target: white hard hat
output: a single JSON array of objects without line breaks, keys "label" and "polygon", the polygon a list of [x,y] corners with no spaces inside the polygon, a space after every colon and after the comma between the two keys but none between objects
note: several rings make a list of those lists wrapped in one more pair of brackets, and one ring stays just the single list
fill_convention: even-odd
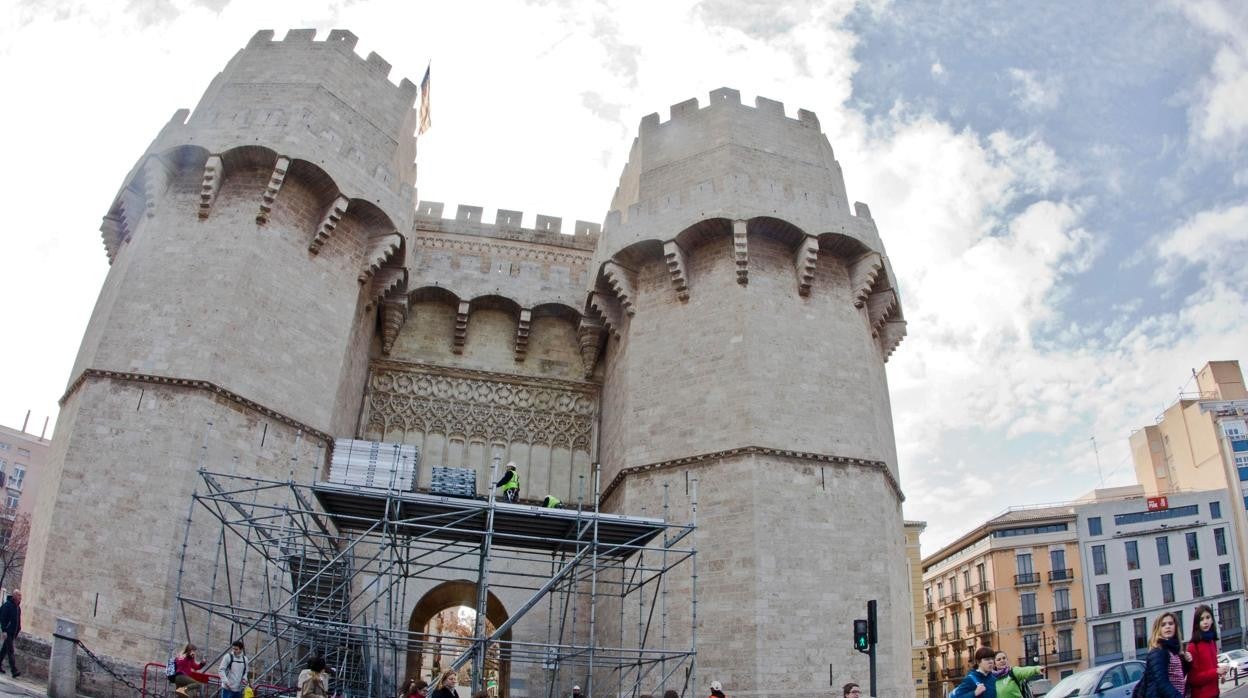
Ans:
[{"label": "white hard hat", "polygon": [[710,689],[716,691],[722,691],[722,684],[718,681],[712,681],[710,685]]},{"label": "white hard hat", "polygon": [[578,685],[574,685],[572,689],[572,690],[577,691],[581,690],[580,686]]}]

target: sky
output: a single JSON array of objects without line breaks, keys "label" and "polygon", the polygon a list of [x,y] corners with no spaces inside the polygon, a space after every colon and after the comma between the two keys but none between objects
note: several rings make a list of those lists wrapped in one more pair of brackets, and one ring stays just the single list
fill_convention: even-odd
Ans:
[{"label": "sky", "polygon": [[0,358],[0,423],[20,427],[28,409],[33,432],[54,414],[108,264],[97,228],[123,177],[176,109],[193,107],[215,73],[259,29],[348,29],[359,36],[358,53],[377,52],[394,66],[390,79],[418,81],[431,63],[434,126],[418,143],[418,198],[460,204],[524,211],[528,227],[537,213],[601,222],[642,116],[725,86],[784,102],[790,117],[801,107],[816,112],[845,173],[850,199],[869,203],[897,275],[909,333],[888,364],[906,517],[926,521],[925,555],[1010,506],[1071,500],[1099,486],[1134,482],[1126,439],[1194,385],[1191,372],[1210,360],[1248,358],[1248,13],[1248,4],[1231,1],[1085,3],[889,1],[611,0],[504,2],[265,0],[15,0],[0,9],[0,129],[5,145],[0,180],[10,211],[0,239],[0,306],[9,328]]}]

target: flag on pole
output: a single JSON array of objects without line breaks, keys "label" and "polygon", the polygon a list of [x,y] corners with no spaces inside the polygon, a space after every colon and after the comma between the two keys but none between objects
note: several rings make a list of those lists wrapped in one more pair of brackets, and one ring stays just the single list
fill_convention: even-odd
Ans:
[{"label": "flag on pole", "polygon": [[431,78],[430,72],[432,64],[428,65],[420,86],[421,97],[420,98],[418,135],[425,133],[431,126],[430,90]]}]

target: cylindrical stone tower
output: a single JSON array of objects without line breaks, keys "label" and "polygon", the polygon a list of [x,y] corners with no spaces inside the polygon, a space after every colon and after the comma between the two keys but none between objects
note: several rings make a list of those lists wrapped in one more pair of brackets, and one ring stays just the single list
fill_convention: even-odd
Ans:
[{"label": "cylindrical stone tower", "polygon": [[[850,206],[839,166],[814,114],[801,109],[797,119],[786,118],[782,104],[760,97],[753,108],[741,104],[738,91],[720,88],[701,109],[695,99],[673,106],[665,124],[655,114],[643,119],[597,248],[597,273],[586,311],[600,320],[605,343],[601,435],[605,508],[623,513],[656,512],[666,482],[681,521],[693,478],[698,480],[697,673],[693,696],[718,679],[733,696],[827,695],[832,682],[867,681],[867,658],[851,649],[851,625],[872,598],[879,600],[879,696],[909,696],[910,608],[901,504],[885,364],[906,328],[884,248],[865,204]],[[679,604],[669,604],[669,643],[680,646],[692,629]]]},{"label": "cylindrical stone tower", "polygon": [[40,494],[26,574],[28,623],[37,634],[49,634],[56,613],[80,622],[81,638],[96,651],[140,662],[162,657],[176,616],[175,587],[204,590],[216,542],[192,531],[186,568],[179,567],[191,494],[200,464],[270,477],[308,479],[330,436],[355,433],[380,300],[405,289],[407,236],[414,213],[415,85],[388,81],[389,65],[374,53],[365,59],[353,53],[356,36],[341,30],[314,42],[314,30],[298,30],[275,42],[272,31],[259,32],[214,80],[193,113],[178,112],[127,176],[101,227],[111,265],[62,401],[46,488]]}]

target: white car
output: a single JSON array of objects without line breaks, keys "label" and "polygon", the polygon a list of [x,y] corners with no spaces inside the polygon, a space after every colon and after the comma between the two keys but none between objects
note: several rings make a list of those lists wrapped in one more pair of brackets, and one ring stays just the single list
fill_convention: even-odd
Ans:
[{"label": "white car", "polygon": [[1248,673],[1248,650],[1240,649],[1235,649],[1217,655],[1217,664],[1230,666],[1232,672],[1228,672],[1227,677],[1231,678]]}]

